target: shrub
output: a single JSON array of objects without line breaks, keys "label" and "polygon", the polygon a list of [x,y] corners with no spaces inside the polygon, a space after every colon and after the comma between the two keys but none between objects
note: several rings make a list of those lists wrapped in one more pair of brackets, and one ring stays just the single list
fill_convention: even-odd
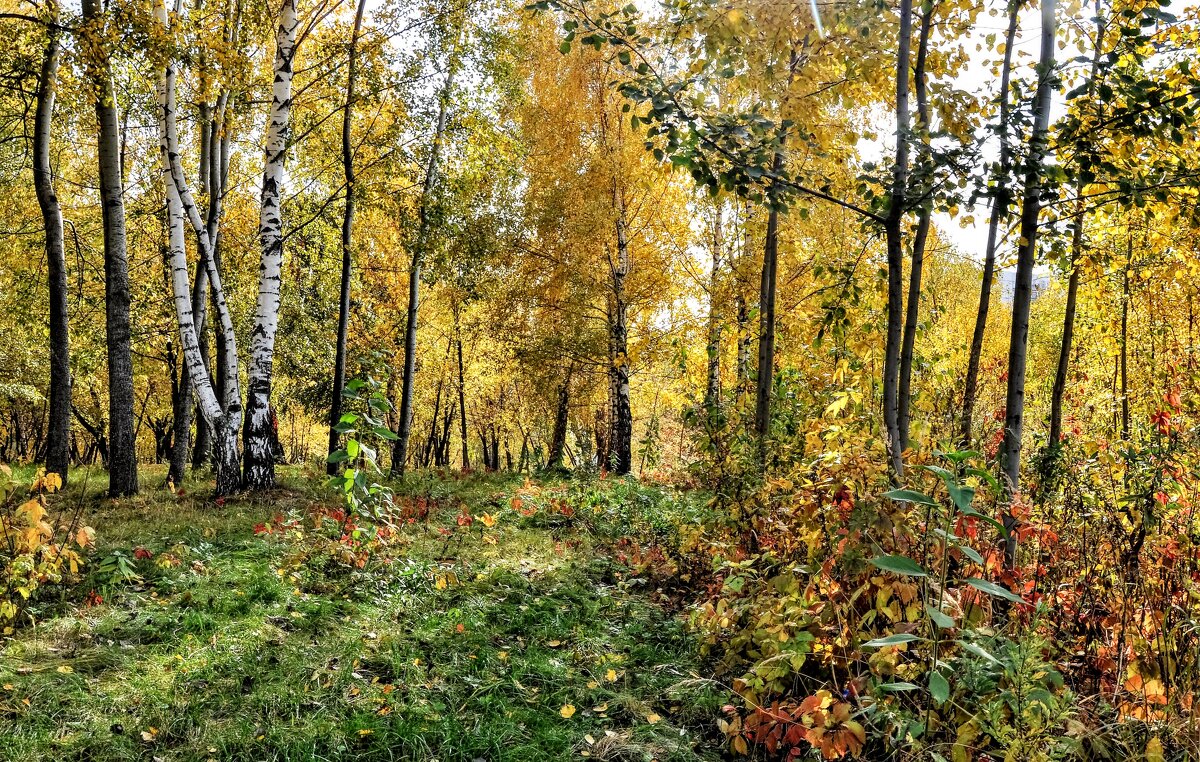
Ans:
[{"label": "shrub", "polygon": [[30,485],[24,486],[15,481],[11,469],[0,464],[0,476],[3,480],[0,492],[0,626],[5,634],[10,634],[18,620],[27,612],[29,603],[40,589],[59,584],[77,575],[83,562],[82,554],[94,541],[94,529],[82,524],[79,508],[68,515],[50,516],[50,496],[63,486],[60,476],[39,471]]}]

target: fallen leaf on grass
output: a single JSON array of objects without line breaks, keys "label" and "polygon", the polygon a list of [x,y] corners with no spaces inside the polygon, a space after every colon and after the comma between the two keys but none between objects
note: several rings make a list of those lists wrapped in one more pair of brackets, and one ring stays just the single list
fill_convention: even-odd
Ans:
[{"label": "fallen leaf on grass", "polygon": [[560,710],[560,714],[563,718],[568,719],[572,717],[576,713],[576,709],[574,705],[570,704],[565,704]]}]

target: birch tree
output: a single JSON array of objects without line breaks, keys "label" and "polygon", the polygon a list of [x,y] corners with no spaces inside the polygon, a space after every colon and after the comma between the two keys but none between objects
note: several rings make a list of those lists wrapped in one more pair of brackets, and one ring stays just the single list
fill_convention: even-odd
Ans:
[{"label": "birch tree", "polygon": [[[237,437],[242,418],[236,337],[213,252],[219,232],[219,192],[210,195],[207,219],[202,215],[191,193],[183,171],[178,142],[174,65],[168,53],[158,84],[158,122],[160,157],[166,202],[171,281],[185,369],[202,415],[212,432],[217,495],[229,494],[241,486]],[[198,250],[196,284],[208,283],[212,288],[219,326],[223,339],[225,377],[222,381],[223,399],[219,398],[199,341],[199,318],[194,309],[194,291],[187,262],[186,229],[189,224],[195,233]],[[161,0],[155,4],[156,19],[164,33],[169,35],[170,25],[165,4]],[[179,14],[182,8],[178,0],[174,13]]]},{"label": "birch tree", "polygon": [[280,291],[283,251],[282,210],[282,189],[286,179],[285,162],[289,139],[292,98],[293,63],[299,22],[294,0],[283,0],[280,7],[273,70],[272,101],[268,118],[260,202],[259,235],[261,250],[258,295],[251,337],[251,351],[244,432],[244,477],[246,486],[256,489],[271,488],[275,482],[274,456],[272,446],[274,418],[271,402],[272,372],[281,295]]}]

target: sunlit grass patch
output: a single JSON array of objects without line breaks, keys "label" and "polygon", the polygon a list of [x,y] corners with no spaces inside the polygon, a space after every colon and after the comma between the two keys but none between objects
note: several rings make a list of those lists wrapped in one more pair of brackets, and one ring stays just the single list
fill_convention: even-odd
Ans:
[{"label": "sunlit grass patch", "polygon": [[511,508],[510,496],[523,480],[474,476],[458,482],[431,481],[422,475],[400,486],[431,501],[429,518],[401,527],[402,539],[364,569],[348,569],[311,560],[296,566],[294,540],[254,529],[278,515],[303,517],[308,506],[327,501],[320,488],[298,477],[269,500],[234,498],[219,506],[201,495],[158,493],[128,506],[87,494],[101,531],[95,559],[122,554],[133,573],[89,576],[104,602],[45,602],[39,623],[0,645],[0,760],[315,760],[319,759],[558,760],[573,758],[687,760],[717,757],[697,735],[707,731],[718,701],[703,691],[671,692],[695,670],[693,644],[680,619],[649,602],[602,553],[601,541],[584,525],[531,526]]}]

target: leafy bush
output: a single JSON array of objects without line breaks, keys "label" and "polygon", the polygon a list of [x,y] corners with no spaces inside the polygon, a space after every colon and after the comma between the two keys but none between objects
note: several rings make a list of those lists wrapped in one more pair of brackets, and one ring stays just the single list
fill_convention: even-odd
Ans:
[{"label": "leafy bush", "polygon": [[83,562],[82,553],[94,542],[94,529],[82,524],[78,507],[72,513],[51,517],[49,497],[63,486],[59,475],[39,472],[28,487],[16,482],[8,466],[0,465],[0,540],[0,626],[5,634],[9,634],[37,592],[48,586],[61,584],[78,574]]}]

